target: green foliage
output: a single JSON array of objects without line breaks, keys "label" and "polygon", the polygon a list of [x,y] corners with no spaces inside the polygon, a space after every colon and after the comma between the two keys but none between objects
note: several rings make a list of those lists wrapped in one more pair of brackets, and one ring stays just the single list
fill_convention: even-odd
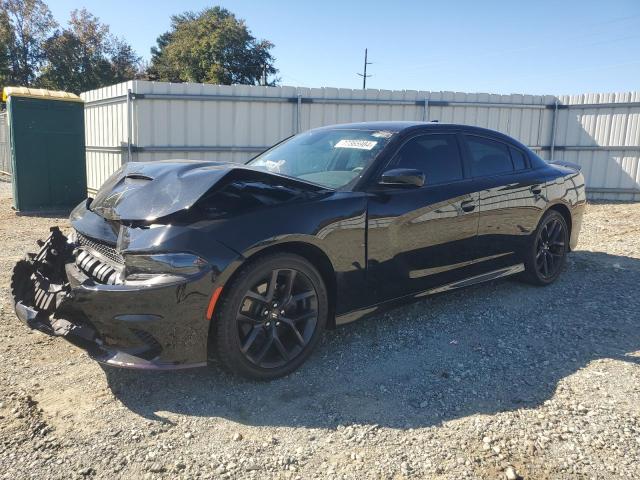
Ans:
[{"label": "green foliage", "polygon": [[[66,28],[58,28],[44,0],[0,0],[0,87],[10,85],[35,86],[78,93],[142,76],[141,60],[126,42],[111,35],[108,27],[85,9],[74,10]],[[176,82],[205,82],[223,84],[275,84],[277,71],[271,52],[273,46],[271,42],[254,38],[243,20],[238,20],[232,12],[220,7],[212,7],[198,13],[188,12],[172,17],[171,29],[157,38],[157,46],[151,49],[151,64],[144,75],[148,79]]]},{"label": "green foliage", "polygon": [[0,11],[0,90],[3,85],[7,85],[11,83],[12,62],[11,53],[12,52],[11,48],[14,43],[13,34],[9,18],[5,10]]},{"label": "green foliage", "polygon": [[[199,13],[189,12],[173,16],[171,30],[161,35],[157,40],[157,46],[151,49],[152,57],[147,76],[153,80],[177,82],[202,82],[222,84],[264,84],[264,78],[277,73],[270,50],[274,47],[272,43],[265,40],[259,41],[252,36],[243,20],[239,20],[229,11],[220,7],[207,8]],[[272,80],[269,84],[274,84],[277,80]]]},{"label": "green foliage", "polygon": [[44,58],[41,46],[53,28],[57,26],[47,5],[41,0],[0,0],[0,81],[5,85],[24,85],[28,86],[33,84]]},{"label": "green foliage", "polygon": [[117,83],[133,79],[141,74],[141,59],[135,52],[131,46],[123,40],[115,38],[111,45],[111,65],[112,83]]},{"label": "green foliage", "polygon": [[84,9],[72,11],[68,28],[56,31],[43,45],[43,50],[46,60],[37,84],[48,89],[64,90],[76,93],[131,79],[136,76],[140,59],[127,43],[110,35],[108,26],[100,23],[97,17]]}]

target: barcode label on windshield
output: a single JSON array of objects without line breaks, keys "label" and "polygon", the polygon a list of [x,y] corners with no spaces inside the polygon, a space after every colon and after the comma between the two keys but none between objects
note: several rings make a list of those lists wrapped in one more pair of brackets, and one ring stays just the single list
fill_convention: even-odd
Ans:
[{"label": "barcode label on windshield", "polygon": [[366,140],[361,140],[343,139],[336,144],[334,148],[347,148],[367,150],[371,150],[377,143],[376,141]]}]

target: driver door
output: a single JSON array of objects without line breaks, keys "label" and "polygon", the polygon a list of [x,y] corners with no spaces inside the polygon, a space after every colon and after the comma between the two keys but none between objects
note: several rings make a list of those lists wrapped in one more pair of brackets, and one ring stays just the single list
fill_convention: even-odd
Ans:
[{"label": "driver door", "polygon": [[477,257],[476,247],[479,219],[479,194],[466,173],[459,139],[455,133],[429,133],[412,137],[401,146],[385,169],[406,168],[421,170],[427,178],[423,187],[374,185],[369,193],[367,225],[367,274],[370,284],[371,303],[377,303],[422,291],[468,277],[473,273],[473,260]]}]

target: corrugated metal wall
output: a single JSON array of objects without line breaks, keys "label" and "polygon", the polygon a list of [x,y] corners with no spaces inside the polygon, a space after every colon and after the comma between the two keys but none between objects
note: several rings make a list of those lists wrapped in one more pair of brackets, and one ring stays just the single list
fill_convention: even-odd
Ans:
[{"label": "corrugated metal wall", "polygon": [[591,197],[618,200],[640,200],[640,93],[600,94],[559,97],[552,96],[472,94],[456,92],[439,92],[243,86],[225,86],[202,84],[179,84],[133,81],[81,94],[86,102],[86,131],[88,184],[90,191],[94,191],[121,162],[178,158],[244,161],[276,142],[297,132],[324,125],[358,121],[393,120],[429,120],[474,125],[501,131],[518,139],[548,159],[553,149],[553,158],[581,164],[584,168]]},{"label": "corrugated metal wall", "polygon": [[127,82],[87,92],[81,95],[85,102],[85,139],[86,151],[87,185],[89,192],[95,192],[108,177],[128,159],[126,155],[130,141],[128,136],[130,116],[128,109],[127,93],[133,82]]},{"label": "corrugated metal wall", "polygon": [[8,120],[6,111],[5,112],[0,113],[0,175],[11,176],[12,172],[12,166],[9,135]]},{"label": "corrugated metal wall", "polygon": [[558,97],[559,103],[567,107],[558,110],[555,142],[557,146],[554,157],[582,165],[589,191],[589,197],[593,199],[632,200],[640,200],[640,92],[628,92],[624,93],[590,94]]}]

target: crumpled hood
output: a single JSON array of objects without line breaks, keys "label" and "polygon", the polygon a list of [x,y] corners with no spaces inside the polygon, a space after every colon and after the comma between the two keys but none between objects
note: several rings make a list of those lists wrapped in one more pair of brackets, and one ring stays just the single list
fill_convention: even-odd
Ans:
[{"label": "crumpled hood", "polygon": [[157,161],[153,162],[128,162],[109,177],[99,190],[90,206],[91,210],[109,220],[153,220],[189,207],[213,185],[224,177],[233,168],[232,164],[213,162],[189,161]]},{"label": "crumpled hood", "polygon": [[278,178],[284,183],[294,183],[315,190],[319,187],[309,183],[235,163],[192,160],[169,160],[167,161],[137,162],[127,163],[106,180],[90,205],[90,210],[108,220],[142,221],[149,222],[183,210],[187,210],[215,185],[221,183],[223,179],[233,172],[243,171],[253,177],[258,176],[271,179]]}]

